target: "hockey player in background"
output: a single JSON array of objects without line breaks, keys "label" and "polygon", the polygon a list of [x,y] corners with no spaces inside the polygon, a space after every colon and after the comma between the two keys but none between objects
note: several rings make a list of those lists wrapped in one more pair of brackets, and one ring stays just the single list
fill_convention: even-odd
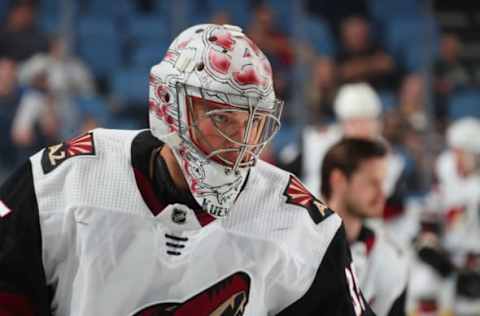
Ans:
[{"label": "hockey player in background", "polygon": [[[319,176],[324,157],[327,151],[344,137],[351,137],[365,139],[383,139],[382,132],[382,106],[380,98],[373,88],[368,83],[352,83],[341,86],[334,101],[334,109],[336,122],[325,127],[307,126],[303,131],[300,146],[296,151],[292,150],[292,146],[287,146],[285,151],[296,152],[297,156],[289,162],[281,161],[280,166],[298,175],[312,192],[320,192],[321,180]],[[406,179],[406,159],[400,152],[391,147],[387,155],[387,171],[383,186],[386,197],[385,209],[383,214],[385,226],[392,234],[396,241],[404,245],[409,245],[413,236],[417,232],[416,204],[408,200],[405,183]],[[280,153],[279,157],[285,156]]]},{"label": "hockey player in background", "polygon": [[274,97],[271,65],[258,47],[235,26],[206,24],[191,27],[180,34],[172,43],[162,61],[151,69],[149,103],[150,130],[136,131],[96,129],[78,138],[48,147],[33,156],[2,185],[0,193],[0,315],[251,315],[373,315],[358,288],[341,219],[305,189],[297,178],[258,159],[258,155],[278,129],[282,103]]},{"label": "hockey player in background", "polygon": [[375,217],[380,217],[385,203],[383,184],[387,169],[387,149],[382,142],[363,139],[345,138],[330,148],[323,161],[321,173],[322,180],[321,191],[329,205],[342,217],[351,249],[355,268],[357,272],[360,287],[373,311],[380,316],[406,315],[406,296],[408,279],[409,259],[405,252],[397,244],[393,242],[390,236],[379,227],[372,228],[366,224],[365,219]]},{"label": "hockey player in background", "polygon": [[452,313],[456,315],[480,315],[480,214],[479,210],[480,200],[480,120],[467,117],[454,122],[447,130],[447,139],[448,149],[440,155],[436,167],[438,183],[426,199],[424,216],[422,222],[422,229],[417,239],[418,261],[414,267],[412,277],[415,302],[414,308],[421,311],[428,305],[430,310],[434,310],[444,314]]},{"label": "hockey player in background", "polygon": [[[319,128],[316,126],[308,126],[304,128],[302,135],[301,148],[298,149],[297,163],[298,169],[292,168],[295,173],[299,174],[309,189],[313,192],[319,192],[320,182],[318,175],[320,173],[322,161],[327,151],[336,143],[340,141],[342,137],[370,138],[377,138],[381,136],[381,114],[382,108],[380,100],[378,96],[371,86],[366,83],[344,84],[339,90],[334,101],[334,110],[336,119],[335,123]],[[287,164],[287,170],[291,167]]]}]

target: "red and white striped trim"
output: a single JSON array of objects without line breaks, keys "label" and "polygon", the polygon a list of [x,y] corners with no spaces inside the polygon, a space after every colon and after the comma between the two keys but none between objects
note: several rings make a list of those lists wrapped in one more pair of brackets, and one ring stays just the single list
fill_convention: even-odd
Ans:
[{"label": "red and white striped trim", "polygon": [[67,143],[67,151],[69,156],[74,156],[80,154],[89,154],[93,152],[93,139],[92,134],[89,133],[78,137],[71,140]]}]

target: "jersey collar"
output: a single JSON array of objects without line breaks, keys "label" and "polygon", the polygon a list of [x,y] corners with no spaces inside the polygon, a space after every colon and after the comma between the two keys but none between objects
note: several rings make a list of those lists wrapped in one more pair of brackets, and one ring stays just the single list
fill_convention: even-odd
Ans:
[{"label": "jersey collar", "polygon": [[[131,151],[131,160],[137,186],[146,204],[154,216],[160,214],[168,205],[176,203],[183,204],[194,210],[197,218],[201,225],[204,226],[212,222],[215,218],[201,209],[189,192],[181,191],[177,190],[169,173],[166,165],[161,156],[154,157],[155,161],[151,164],[152,153],[164,146],[164,143],[153,136],[149,130],[145,130],[137,135],[132,142]],[[154,171],[151,171],[152,166]]]}]

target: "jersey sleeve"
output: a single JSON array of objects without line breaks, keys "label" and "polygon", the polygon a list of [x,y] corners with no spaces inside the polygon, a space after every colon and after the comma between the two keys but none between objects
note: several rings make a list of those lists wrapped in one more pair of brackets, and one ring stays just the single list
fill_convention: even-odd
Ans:
[{"label": "jersey sleeve", "polygon": [[353,268],[351,256],[344,228],[341,226],[330,243],[316,274],[313,283],[305,294],[298,300],[278,314],[279,316],[308,315],[363,316],[370,316],[374,314],[364,299],[362,294],[358,286],[358,282]]},{"label": "jersey sleeve", "polygon": [[42,243],[38,207],[34,187],[31,162],[27,162],[18,169],[0,186],[0,315],[4,316],[17,315],[23,316],[32,315],[50,315],[48,288],[46,284],[42,260]]}]

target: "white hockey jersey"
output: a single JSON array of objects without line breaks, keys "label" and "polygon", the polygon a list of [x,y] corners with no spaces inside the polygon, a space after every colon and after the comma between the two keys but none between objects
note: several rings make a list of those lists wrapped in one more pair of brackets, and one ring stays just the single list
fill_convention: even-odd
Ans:
[{"label": "white hockey jersey", "polygon": [[[40,315],[125,315],[317,315],[322,311],[329,315],[372,315],[356,284],[340,218],[309,193],[295,177],[261,161],[251,171],[247,182],[230,215],[223,219],[215,219],[208,214],[177,203],[165,205],[155,200],[155,194],[142,168],[147,164],[152,150],[163,145],[148,132],[97,129],[73,140],[50,147],[32,157],[30,163],[6,182],[0,191],[0,200],[10,212],[5,218],[0,218],[0,258],[26,257],[37,263],[31,274],[23,275],[24,266],[4,261],[12,274],[8,276],[0,272],[0,307],[2,294],[16,295],[41,310]],[[8,231],[20,224],[33,230],[29,240],[14,240],[14,248],[3,249],[2,241],[11,238]],[[29,184],[25,203],[17,203],[24,194],[15,186],[20,182]],[[18,291],[9,292],[10,278],[17,278]],[[44,294],[48,286],[50,295]]]},{"label": "white hockey jersey", "polygon": [[[476,254],[480,253],[480,220],[479,216],[480,194],[480,175],[473,175],[466,177],[460,176],[456,168],[454,153],[450,150],[446,150],[438,158],[435,167],[438,184],[425,199],[424,231],[420,236],[422,246],[421,249],[433,249],[435,253],[445,256],[443,261],[436,257],[416,257],[412,269],[411,283],[412,309],[422,310],[422,299],[428,298],[427,302],[432,302],[430,309],[437,309],[439,313],[449,312],[460,315],[478,315],[480,308],[480,301],[472,297],[463,297],[459,273],[463,273],[468,261],[469,253]],[[431,238],[436,234],[437,238]],[[447,250],[444,254],[442,250]]]},{"label": "white hockey jersey", "polygon": [[359,279],[359,284],[365,298],[370,305],[372,309],[378,316],[397,315],[405,315],[406,311],[406,293],[409,274],[409,259],[405,252],[392,241],[385,232],[378,228],[374,230],[364,225],[357,240],[351,244],[351,248],[354,265]]},{"label": "white hockey jersey", "polygon": [[457,176],[457,177],[440,182],[438,188],[430,194],[427,200],[427,209],[434,211],[441,217],[443,224],[442,245],[449,253],[452,260],[457,266],[462,267],[465,263],[465,255],[469,253],[480,253],[480,175],[476,174],[464,178]]}]

